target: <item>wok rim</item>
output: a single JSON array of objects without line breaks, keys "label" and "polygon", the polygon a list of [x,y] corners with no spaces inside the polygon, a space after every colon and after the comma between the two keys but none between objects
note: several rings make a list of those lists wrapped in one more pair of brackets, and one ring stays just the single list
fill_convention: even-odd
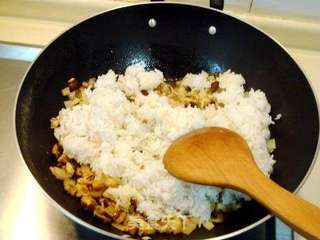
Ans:
[{"label": "wok rim", "polygon": [[[231,13],[227,13],[222,10],[190,3],[185,3],[170,1],[172,2],[148,2],[133,4],[127,4],[102,11],[73,24],[55,37],[45,46],[32,62],[26,71],[21,80],[18,87],[15,99],[13,111],[13,126],[16,149],[17,149],[20,160],[27,169],[29,173],[35,181],[38,188],[55,208],[76,223],[88,229],[96,232],[105,236],[111,237],[115,239],[125,240],[132,239],[137,239],[124,237],[120,235],[115,234],[103,229],[90,224],[70,212],[53,199],[39,183],[29,168],[25,160],[21,151],[18,139],[16,125],[16,115],[19,97],[24,81],[30,70],[41,55],[50,45],[67,32],[78,25],[92,18],[116,10],[129,7],[149,5],[154,4],[175,5],[188,6],[205,9],[218,12],[232,18],[236,19],[242,23],[247,25],[262,33],[270,39],[286,52],[286,53],[293,61],[301,71],[306,79],[310,87],[315,100],[318,114],[318,122],[320,126],[319,99],[315,93],[315,89],[304,69],[280,42],[260,28],[243,20]],[[221,236],[206,238],[202,240],[221,240],[237,236],[250,230],[269,220],[273,215],[270,213],[264,217],[257,221],[247,226]],[[297,187],[292,193],[296,195],[305,183],[314,168],[319,153],[320,143],[320,127],[318,130],[318,137],[316,149],[311,163],[305,175]]]}]

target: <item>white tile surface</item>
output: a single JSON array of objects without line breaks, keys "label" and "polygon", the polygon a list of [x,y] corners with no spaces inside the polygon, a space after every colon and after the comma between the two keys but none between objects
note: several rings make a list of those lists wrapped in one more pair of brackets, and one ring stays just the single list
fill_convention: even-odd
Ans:
[{"label": "white tile surface", "polygon": [[[26,1],[20,0],[0,0],[0,41],[18,44],[24,44],[40,46],[45,46],[56,36],[70,27],[74,24],[93,15],[103,11],[122,6],[136,3],[149,2],[145,0],[92,0],[88,1],[84,0],[70,0],[66,1],[62,0],[30,0]],[[225,10],[243,14],[248,12],[252,0],[225,0]],[[187,2],[204,6],[209,6],[209,0],[176,0],[175,2],[187,3]]]},{"label": "white tile surface", "polygon": [[254,0],[251,11],[254,14],[272,16],[279,16],[285,18],[289,18],[300,19],[320,22],[320,1],[318,0],[260,0]]}]

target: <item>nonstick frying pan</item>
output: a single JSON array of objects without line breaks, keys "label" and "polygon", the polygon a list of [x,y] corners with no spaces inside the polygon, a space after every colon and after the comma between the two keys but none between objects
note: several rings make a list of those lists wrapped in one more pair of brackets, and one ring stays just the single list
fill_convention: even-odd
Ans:
[{"label": "nonstick frying pan", "polygon": [[[109,68],[121,73],[128,65],[139,62],[144,62],[148,68],[157,68],[163,71],[166,77],[179,78],[189,72],[197,73],[203,69],[209,72],[220,72],[230,69],[243,75],[247,81],[246,88],[263,89],[272,107],[272,117],[281,112],[282,118],[271,128],[272,136],[277,140],[277,148],[274,153],[276,161],[272,178],[283,187],[291,191],[296,191],[307,175],[316,153],[319,133],[319,119],[317,105],[313,92],[304,74],[285,49],[260,30],[220,11],[212,9],[180,4],[152,3],[120,8],[103,13],[88,19],[71,28],[60,36],[45,49],[31,66],[24,79],[19,92],[16,105],[16,133],[22,156],[29,169],[48,197],[66,214],[74,220],[89,228],[109,236],[120,238],[122,233],[102,223],[81,207],[77,199],[70,196],[64,192],[62,185],[49,171],[49,166],[54,165],[54,159],[48,152],[54,140],[49,121],[63,106],[63,99],[60,92],[70,77],[75,77],[80,80],[86,80],[90,77],[106,73]],[[219,236],[223,238],[234,236],[250,229],[267,220],[270,216],[267,210],[253,201],[245,204],[242,209],[231,214],[226,222],[215,227],[212,231],[198,230],[188,236],[155,235],[153,239],[203,239]]]}]

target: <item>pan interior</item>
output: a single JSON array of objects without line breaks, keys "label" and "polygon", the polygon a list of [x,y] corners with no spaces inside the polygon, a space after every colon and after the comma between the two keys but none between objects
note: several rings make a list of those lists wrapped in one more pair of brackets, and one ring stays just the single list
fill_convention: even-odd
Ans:
[{"label": "pan interior", "polygon": [[[271,128],[272,136],[277,140],[277,148],[274,153],[277,160],[272,178],[282,186],[291,191],[295,190],[303,179],[312,163],[318,142],[319,122],[317,106],[313,93],[304,74],[289,55],[277,44],[265,35],[254,28],[234,18],[213,10],[185,5],[169,4],[150,4],[123,8],[100,14],[81,23],[63,34],[46,48],[34,63],[27,74],[20,91],[16,111],[16,121],[17,137],[23,157],[33,175],[49,196],[70,213],[91,225],[116,234],[122,234],[100,222],[84,211],[76,199],[64,193],[61,182],[53,177],[48,168],[55,163],[49,152],[50,147],[54,141],[52,132],[49,125],[49,119],[56,115],[63,106],[63,99],[60,92],[70,77],[75,77],[80,80],[106,73],[110,68],[120,73],[129,65],[139,62],[145,63],[148,68],[157,68],[164,72],[166,77],[178,78],[189,72],[197,73],[202,70],[210,72],[220,72],[229,69],[242,74],[247,82],[246,87],[264,90],[272,107],[272,117],[281,112],[282,118]],[[197,230],[190,236],[168,236],[158,235],[153,239],[201,239],[228,234],[244,228],[257,222],[269,213],[255,202],[249,202],[240,210],[231,214],[225,224],[217,225],[213,231]],[[152,17],[158,23],[152,29],[148,23]],[[208,33],[209,26],[213,26],[217,29],[214,35]]]}]

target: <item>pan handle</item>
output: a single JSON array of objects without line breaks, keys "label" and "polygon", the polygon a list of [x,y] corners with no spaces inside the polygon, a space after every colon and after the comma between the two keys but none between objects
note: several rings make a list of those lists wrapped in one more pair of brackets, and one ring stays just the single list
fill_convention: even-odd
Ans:
[{"label": "pan handle", "polygon": [[[223,10],[224,6],[224,0],[209,0],[209,5],[211,8],[220,9],[218,10]],[[163,0],[149,0],[152,2],[161,1],[165,1]]]},{"label": "pan handle", "polygon": [[210,0],[210,7],[221,10],[223,10],[224,6],[224,0]]}]

